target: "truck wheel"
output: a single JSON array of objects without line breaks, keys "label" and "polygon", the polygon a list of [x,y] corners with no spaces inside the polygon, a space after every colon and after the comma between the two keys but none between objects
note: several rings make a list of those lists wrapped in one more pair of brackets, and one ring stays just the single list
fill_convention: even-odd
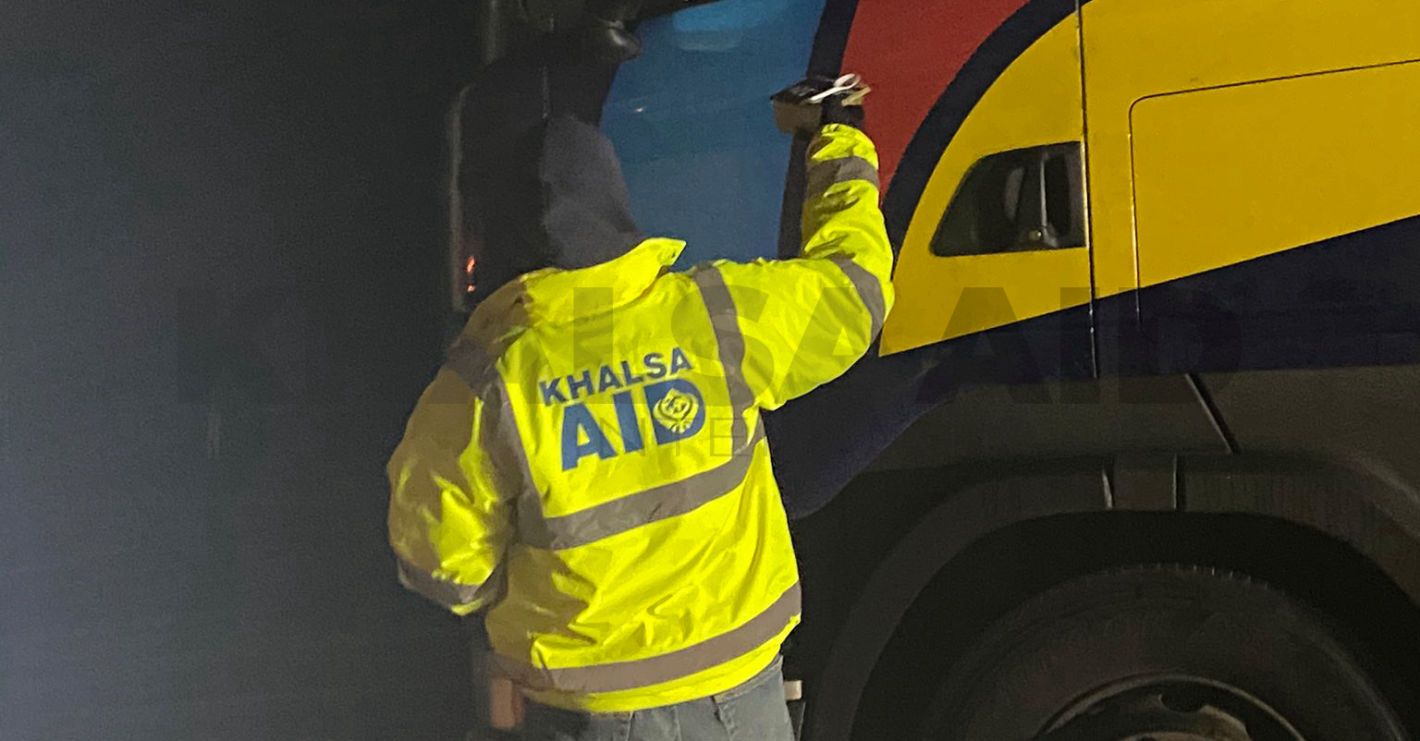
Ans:
[{"label": "truck wheel", "polygon": [[1193,741],[1399,740],[1409,738],[1398,718],[1357,660],[1328,629],[1321,617],[1277,590],[1235,574],[1185,566],[1151,566],[1114,571],[1075,579],[1040,595],[990,627],[952,668],[926,715],[920,737],[933,740],[1038,739],[1045,741]]}]

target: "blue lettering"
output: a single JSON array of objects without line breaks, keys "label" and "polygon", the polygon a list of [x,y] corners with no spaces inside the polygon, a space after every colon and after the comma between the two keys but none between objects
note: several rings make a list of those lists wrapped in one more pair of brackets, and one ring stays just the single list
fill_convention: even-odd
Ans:
[{"label": "blue lettering", "polygon": [[555,378],[550,381],[539,381],[539,385],[544,405],[551,405],[553,401],[564,404],[567,400],[560,391],[559,385],[560,378]]},{"label": "blue lettering", "polygon": [[622,384],[611,367],[607,365],[603,365],[600,370],[599,379],[598,392],[603,392],[610,388],[620,388]]},{"label": "blue lettering", "polygon": [[653,352],[644,356],[644,364],[647,368],[649,378],[654,379],[659,379],[665,377],[667,369],[662,354]]},{"label": "blue lettering", "polygon": [[586,394],[590,395],[593,391],[593,384],[590,371],[583,371],[581,377],[569,376],[567,378],[570,396],[574,400],[579,398],[579,389],[584,390]]},{"label": "blue lettering", "polygon": [[642,450],[644,445],[635,408],[633,396],[629,390],[613,394],[614,403],[624,449],[628,453]]},{"label": "blue lettering", "polygon": [[673,376],[682,370],[689,370],[693,368],[686,355],[681,348],[677,347],[672,350],[671,356],[670,373]]},{"label": "blue lettering", "polygon": [[644,386],[644,391],[648,407],[651,411],[652,426],[657,444],[664,444],[688,438],[699,432],[704,425],[706,413],[703,397],[699,389],[692,382],[682,379],[673,379]]},{"label": "blue lettering", "polygon": [[625,385],[631,385],[640,383],[644,381],[645,377],[633,373],[628,362],[624,360],[620,362]]},{"label": "blue lettering", "polygon": [[[565,408],[564,413],[562,435],[562,469],[566,471],[577,467],[583,457],[595,453],[602,460],[613,457],[617,454],[591,413],[584,404],[576,404]],[[586,442],[581,441],[585,433]]]}]

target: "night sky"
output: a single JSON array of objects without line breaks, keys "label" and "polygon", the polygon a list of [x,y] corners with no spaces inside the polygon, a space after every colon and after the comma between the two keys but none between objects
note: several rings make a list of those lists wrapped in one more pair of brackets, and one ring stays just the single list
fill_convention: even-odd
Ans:
[{"label": "night sky", "polygon": [[454,2],[405,2],[87,3],[11,0],[0,26],[0,739],[454,739],[469,727],[470,675],[466,639],[458,622],[398,587],[384,536],[385,462],[417,393],[437,365],[444,322],[440,180],[443,109],[474,58],[466,21]]}]

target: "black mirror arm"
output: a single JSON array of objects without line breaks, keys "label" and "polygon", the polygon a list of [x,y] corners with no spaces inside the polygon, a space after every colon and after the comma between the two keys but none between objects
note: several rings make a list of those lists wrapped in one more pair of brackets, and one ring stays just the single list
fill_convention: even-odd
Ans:
[{"label": "black mirror arm", "polygon": [[1017,217],[1016,249],[1022,251],[1038,249],[1049,249],[1058,247],[1059,241],[1057,231],[1049,221],[1048,194],[1046,179],[1046,157],[1043,151],[1035,155],[1027,166],[1023,184],[1019,211]]}]

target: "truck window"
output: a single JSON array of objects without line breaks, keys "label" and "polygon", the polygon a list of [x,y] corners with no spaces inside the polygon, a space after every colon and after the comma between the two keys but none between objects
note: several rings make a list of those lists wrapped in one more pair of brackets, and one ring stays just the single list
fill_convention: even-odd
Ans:
[{"label": "truck window", "polygon": [[942,257],[1083,247],[1085,243],[1083,225],[1084,195],[1079,142],[1073,142],[1006,151],[986,156],[973,165],[945,212],[931,244],[931,253]]}]

